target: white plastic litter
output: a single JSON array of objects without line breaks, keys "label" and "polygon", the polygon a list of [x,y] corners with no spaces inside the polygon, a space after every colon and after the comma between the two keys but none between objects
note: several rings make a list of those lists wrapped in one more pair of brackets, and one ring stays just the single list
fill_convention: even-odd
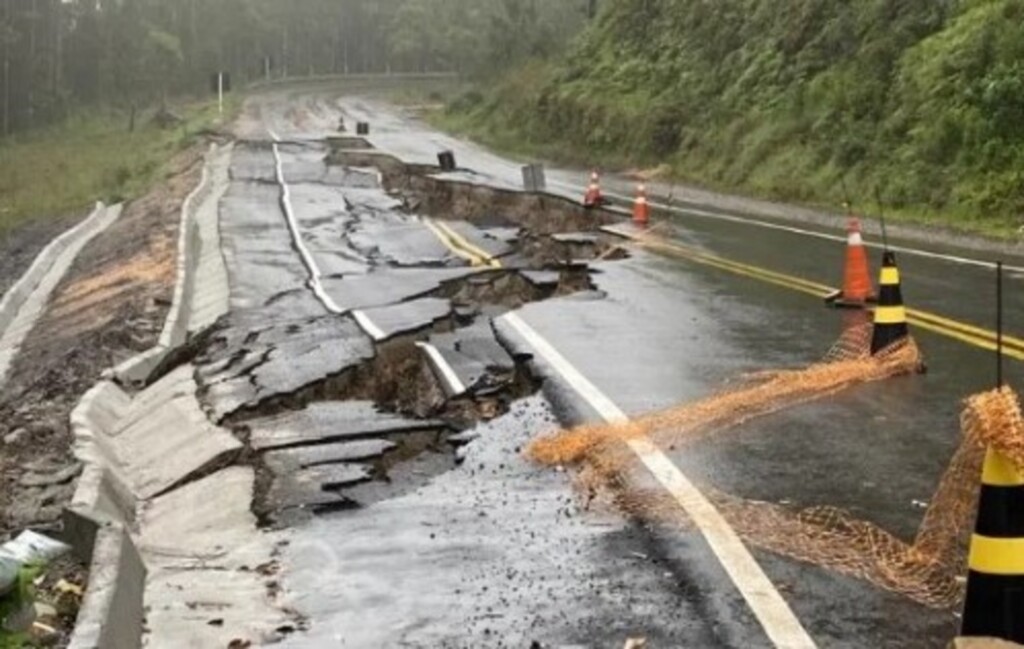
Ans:
[{"label": "white plastic litter", "polygon": [[37,563],[48,563],[70,551],[70,546],[54,539],[32,531],[26,530],[13,540],[0,547],[0,557],[6,556],[15,558],[23,565]]}]

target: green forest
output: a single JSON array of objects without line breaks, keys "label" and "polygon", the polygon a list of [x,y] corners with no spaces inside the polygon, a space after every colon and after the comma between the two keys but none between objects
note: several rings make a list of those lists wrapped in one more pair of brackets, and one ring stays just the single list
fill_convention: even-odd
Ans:
[{"label": "green forest", "polygon": [[219,71],[228,72],[235,87],[259,80],[334,74],[418,72],[452,72],[479,79],[531,58],[551,56],[582,26],[594,0],[283,0],[0,0],[0,137],[66,118],[75,111],[89,106],[150,106],[169,97],[209,93],[211,75]]},{"label": "green forest", "polygon": [[616,0],[27,0],[0,0],[0,139],[68,120],[93,108],[125,111],[162,105],[168,98],[209,97],[212,73],[229,72],[235,89],[264,80],[336,74],[451,73],[472,81],[475,89],[454,99],[440,122],[506,149],[587,165],[664,166],[677,178],[711,187],[785,200],[835,206],[847,200],[872,210],[876,193],[898,214],[997,232],[1019,227],[1024,203],[1024,0]]},{"label": "green forest", "polygon": [[[175,154],[198,142],[197,137],[229,120],[245,90],[256,83],[324,75],[410,73],[443,73],[481,81],[498,78],[503,70],[559,54],[593,14],[596,0],[175,0],[0,0],[0,236],[26,220],[81,210],[95,200],[120,201],[140,194],[165,175]],[[231,88],[223,117],[218,112],[213,90],[215,73],[228,72]]]},{"label": "green forest", "polygon": [[453,103],[445,120],[491,142],[543,154],[570,152],[577,163],[630,165],[668,164],[677,177],[715,187],[779,199],[837,206],[848,196],[855,205],[874,211],[876,190],[889,209],[924,220],[940,220],[970,229],[1005,232],[1021,224],[1024,211],[1024,0],[620,0],[603,3],[598,17],[561,56],[524,65],[481,92],[469,92]]}]

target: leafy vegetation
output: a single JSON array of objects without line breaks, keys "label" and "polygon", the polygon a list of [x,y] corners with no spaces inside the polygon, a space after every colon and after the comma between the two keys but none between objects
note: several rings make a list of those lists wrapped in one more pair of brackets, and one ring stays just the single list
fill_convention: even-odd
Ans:
[{"label": "leafy vegetation", "polygon": [[390,23],[387,38],[391,54],[402,68],[413,69],[417,66],[429,65],[484,80],[533,58],[546,58],[562,52],[568,40],[585,25],[589,5],[581,0],[402,0],[397,8]]},{"label": "leafy vegetation", "polygon": [[0,7],[0,137],[62,119],[79,107],[149,105],[172,96],[210,94],[211,75],[226,70],[236,86],[264,79],[328,74],[445,71],[484,76],[533,56],[553,55],[584,23],[586,7],[577,0],[243,0],[5,0]]},{"label": "leafy vegetation", "polygon": [[[167,159],[186,139],[194,124],[169,132],[147,126],[129,133],[135,112],[186,97],[211,97],[211,77],[220,70],[229,73],[234,89],[254,81],[338,73],[457,72],[480,79],[535,56],[551,56],[584,24],[587,7],[578,0],[147,0],[6,0],[0,4],[0,232],[33,215],[53,215],[85,207],[94,200],[131,196],[158,176]],[[204,120],[202,111],[189,119]]]},{"label": "leafy vegetation", "polygon": [[[181,106],[183,123],[171,128],[161,128],[146,117],[140,117],[138,126],[130,133],[128,129],[130,115],[116,111],[95,111],[79,114],[59,124],[0,140],[0,234],[29,218],[42,215],[59,215],[85,208],[96,200],[114,202],[137,196],[166,172],[166,165],[173,155],[190,144],[196,134],[219,119],[216,103],[206,102]],[[237,104],[233,101],[225,110],[233,110]]]},{"label": "leafy vegetation", "polygon": [[26,633],[12,633],[4,630],[4,621],[10,616],[21,610],[28,602],[32,602],[34,595],[33,581],[42,573],[44,566],[37,564],[23,566],[19,572],[17,582],[13,590],[0,600],[0,649],[19,649],[30,646],[30,641]]},{"label": "leafy vegetation", "polygon": [[621,0],[606,3],[594,24],[577,38],[568,53],[550,63],[529,63],[483,92],[469,93],[452,104],[444,121],[501,145],[510,143],[543,152],[558,148],[575,151],[578,162],[640,165],[667,162],[679,176],[713,186],[795,201],[839,204],[847,193],[864,205],[877,187],[887,202],[905,215],[944,220],[966,228],[1004,232],[1020,224],[1024,210],[1024,6],[1023,0],[792,0],[782,3],[765,0]]}]

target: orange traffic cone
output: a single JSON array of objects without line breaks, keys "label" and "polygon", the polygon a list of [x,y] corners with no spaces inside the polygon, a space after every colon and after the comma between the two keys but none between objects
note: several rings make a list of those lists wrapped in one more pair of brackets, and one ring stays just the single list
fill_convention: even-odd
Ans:
[{"label": "orange traffic cone", "polygon": [[646,187],[642,182],[638,187],[633,209],[633,221],[635,225],[643,227],[647,226],[649,222],[649,205],[647,195]]},{"label": "orange traffic cone", "polygon": [[591,175],[590,181],[583,200],[583,206],[586,208],[594,208],[600,206],[604,200],[600,185],[600,180],[598,172],[594,171]]},{"label": "orange traffic cone", "polygon": [[871,281],[867,253],[863,242],[860,223],[858,219],[852,217],[847,224],[848,242],[846,255],[843,286],[842,290],[829,296],[825,299],[834,306],[849,308],[864,308],[866,304],[875,300],[875,292]]}]

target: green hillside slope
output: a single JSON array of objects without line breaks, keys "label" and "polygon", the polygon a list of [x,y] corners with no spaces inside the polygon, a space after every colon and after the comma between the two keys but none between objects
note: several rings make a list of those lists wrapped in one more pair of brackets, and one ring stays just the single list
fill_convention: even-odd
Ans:
[{"label": "green hillside slope", "polygon": [[572,149],[578,162],[612,161],[635,165],[668,162],[679,176],[711,185],[789,200],[839,204],[847,191],[861,205],[877,186],[887,201],[903,213],[952,221],[967,228],[1006,232],[1020,224],[1024,209],[1024,0],[618,0],[609,3],[562,60],[520,68],[483,94],[469,94],[453,104],[449,119],[492,139],[532,147]]}]

